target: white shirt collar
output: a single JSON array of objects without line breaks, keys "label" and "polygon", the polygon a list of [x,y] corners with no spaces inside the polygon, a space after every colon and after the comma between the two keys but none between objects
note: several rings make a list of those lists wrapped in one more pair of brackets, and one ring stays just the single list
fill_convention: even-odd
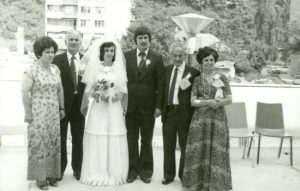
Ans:
[{"label": "white shirt collar", "polygon": [[[178,68],[179,72],[182,72],[183,74],[185,67],[185,62],[183,62]],[[174,64],[173,67],[174,72],[176,67]]]},{"label": "white shirt collar", "polygon": [[[70,63],[71,59],[73,55],[71,54],[67,51],[67,55],[69,63]],[[75,60],[80,61],[80,56],[78,52],[73,56],[75,56]]]},{"label": "white shirt collar", "polygon": [[[148,55],[149,48],[147,48],[145,52],[146,56]],[[137,47],[137,55],[138,57],[140,52],[141,52]]]}]

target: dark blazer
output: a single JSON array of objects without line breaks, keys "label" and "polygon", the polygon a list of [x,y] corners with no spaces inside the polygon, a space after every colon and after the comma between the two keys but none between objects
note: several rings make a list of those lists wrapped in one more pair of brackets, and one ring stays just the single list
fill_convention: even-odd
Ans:
[{"label": "dark blazer", "polygon": [[164,69],[163,60],[162,56],[150,49],[149,50],[146,59],[151,61],[140,73],[137,65],[137,48],[129,51],[124,54],[126,59],[126,66],[128,81],[128,107],[127,112],[134,112],[137,108],[141,113],[148,114],[153,114],[156,107],[157,108],[162,109],[163,89],[163,73]]},{"label": "dark blazer", "polygon": [[[190,99],[192,88],[192,84],[194,80],[194,78],[200,75],[200,73],[198,70],[191,66],[185,65],[185,68],[182,77],[183,78],[190,73],[192,75],[189,79],[190,83],[191,81],[191,86],[190,86],[185,90],[179,89],[178,93],[178,97],[180,113],[184,114],[192,115],[194,108],[191,106]],[[166,119],[167,114],[168,98],[170,81],[172,72],[174,65],[169,65],[165,67],[164,78],[164,91],[163,100],[162,121],[163,123]]]},{"label": "dark blazer", "polygon": [[[71,69],[70,71],[69,63],[66,51],[65,53],[60,54],[55,56],[53,60],[53,64],[57,65],[59,67],[61,74],[62,85],[63,87],[64,93],[64,97],[65,111],[67,115],[70,112],[72,103],[74,96],[74,91],[75,93],[74,86],[72,80]],[[85,84],[81,82],[82,76],[78,76],[78,84],[77,88],[78,96],[78,102],[80,108],[82,100],[85,86]],[[80,58],[82,58],[82,56],[84,55],[80,54]]]}]

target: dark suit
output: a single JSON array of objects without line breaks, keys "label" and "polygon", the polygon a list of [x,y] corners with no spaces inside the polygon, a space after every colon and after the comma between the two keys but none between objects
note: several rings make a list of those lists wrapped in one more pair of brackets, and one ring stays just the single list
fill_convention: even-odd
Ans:
[{"label": "dark suit", "polygon": [[[192,85],[185,90],[179,88],[177,97],[179,104],[175,105],[168,105],[169,89],[170,89],[171,79],[172,72],[174,65],[170,65],[165,68],[164,93],[162,118],[163,126],[163,133],[164,155],[164,178],[169,179],[174,179],[176,171],[175,153],[176,145],[177,133],[181,150],[180,162],[179,169],[179,178],[182,178],[184,163],[185,150],[189,127],[194,109],[191,105],[190,100],[191,95]],[[186,77],[190,72],[191,78],[190,76],[189,80],[192,84],[194,78],[200,74],[200,72],[191,66],[185,65],[182,78]]]},{"label": "dark suit", "polygon": [[[61,137],[61,171],[63,175],[67,165],[67,140],[68,124],[70,121],[70,127],[72,138],[72,160],[71,164],[74,172],[81,172],[82,156],[82,146],[84,127],[85,119],[83,115],[81,114],[80,109],[83,95],[85,86],[81,81],[82,76],[78,76],[77,94],[74,93],[75,91],[74,85],[72,81],[72,77],[69,62],[66,52],[61,54],[54,57],[53,63],[59,67],[61,73],[61,77],[64,93],[64,100],[65,112],[66,116],[60,121]],[[80,53],[80,59],[82,56]]]},{"label": "dark suit", "polygon": [[[128,143],[129,153],[129,173],[138,174],[142,177],[151,178],[153,171],[153,164],[152,141],[155,120],[154,113],[156,108],[162,109],[163,79],[163,72],[164,68],[162,56],[150,49],[147,54],[146,59],[150,60],[151,62],[139,72],[137,61],[137,50],[135,49],[125,53],[128,82],[128,107],[126,117],[126,123]],[[141,136],[141,144],[140,155],[139,153],[139,131]]]}]

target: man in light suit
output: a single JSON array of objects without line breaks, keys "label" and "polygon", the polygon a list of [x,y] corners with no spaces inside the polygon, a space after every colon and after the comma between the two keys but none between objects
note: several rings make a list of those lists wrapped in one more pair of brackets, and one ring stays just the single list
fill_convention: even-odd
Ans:
[{"label": "man in light suit", "polygon": [[[151,32],[149,28],[142,26],[134,30],[134,40],[137,46],[138,47],[125,53],[128,82],[128,105],[126,117],[126,123],[128,143],[129,153],[129,170],[127,180],[128,184],[132,182],[137,178],[138,174],[144,183],[150,183],[153,172],[153,160],[152,141],[155,117],[161,116],[163,87],[163,74],[164,68],[162,55],[156,52],[150,48]],[[139,134],[141,137],[141,142],[140,153],[139,151]]]},{"label": "man in light suit", "polygon": [[72,160],[71,164],[73,169],[73,175],[78,181],[80,178],[82,159],[82,147],[85,118],[80,111],[81,104],[85,86],[84,83],[81,83],[81,77],[79,74],[79,63],[82,56],[79,52],[82,40],[82,34],[78,31],[72,30],[67,32],[65,42],[67,47],[67,51],[61,54],[54,57],[53,63],[59,67],[61,74],[61,78],[64,91],[64,97],[65,103],[64,108],[59,108],[64,111],[65,109],[66,117],[62,119],[60,123],[61,137],[61,170],[62,174],[60,180],[63,178],[63,175],[67,165],[67,139],[68,125],[70,122],[70,127],[72,138]]},{"label": "man in light suit", "polygon": [[170,183],[175,179],[176,167],[175,154],[177,135],[178,135],[179,144],[181,151],[179,170],[178,174],[180,179],[182,178],[184,163],[185,150],[189,127],[194,108],[191,105],[190,100],[193,80],[197,76],[199,76],[200,72],[194,68],[185,64],[186,56],[186,48],[183,42],[178,41],[172,44],[170,48],[170,53],[171,65],[166,66],[164,76],[165,77],[164,84],[163,109],[162,115],[163,129],[164,162],[164,178],[161,183],[165,185]]}]

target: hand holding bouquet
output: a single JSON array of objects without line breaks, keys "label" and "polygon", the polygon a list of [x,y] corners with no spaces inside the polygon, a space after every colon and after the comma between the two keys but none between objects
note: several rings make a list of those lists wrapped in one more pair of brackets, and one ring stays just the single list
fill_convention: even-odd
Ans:
[{"label": "hand holding bouquet", "polygon": [[92,87],[92,91],[91,92],[94,96],[98,104],[100,95],[104,100],[108,101],[111,95],[109,95],[111,91],[110,91],[113,87],[114,89],[114,83],[108,80],[104,79],[99,80],[99,78],[97,81],[93,83]]}]

